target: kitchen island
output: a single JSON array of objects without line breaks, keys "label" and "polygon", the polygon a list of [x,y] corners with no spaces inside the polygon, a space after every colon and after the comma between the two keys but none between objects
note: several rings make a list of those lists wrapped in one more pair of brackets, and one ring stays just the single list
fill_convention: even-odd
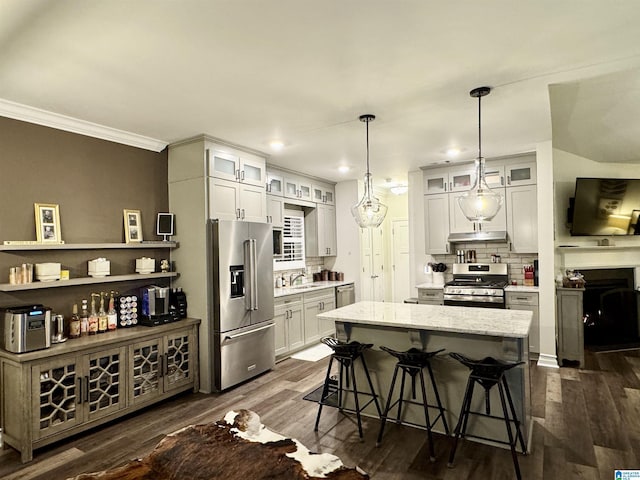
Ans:
[{"label": "kitchen island", "polygon": [[[406,304],[364,301],[320,314],[320,318],[335,321],[337,338],[344,341],[355,341],[374,344],[373,348],[364,353],[376,391],[383,407],[387,399],[396,359],[380,349],[382,345],[397,350],[407,350],[412,347],[433,351],[445,348],[443,353],[432,360],[432,366],[449,427],[452,431],[457,422],[469,372],[467,368],[446,354],[454,351],[476,360],[489,356],[506,361],[525,362],[506,374],[518,417],[522,424],[523,435],[528,438],[530,431],[530,390],[528,337],[532,315],[530,311],[431,305]],[[506,441],[507,437],[503,421],[475,416],[469,419],[468,434]],[[408,424],[424,424],[423,408],[412,405],[403,406],[402,422]],[[484,391],[475,389],[472,410],[484,411]],[[492,414],[498,415],[501,410],[498,392],[493,388],[490,397]],[[369,405],[363,414],[377,416],[374,405]],[[428,385],[429,404],[435,403],[432,388]],[[444,434],[442,423],[438,422],[433,428]],[[358,384],[367,385],[363,376]],[[395,407],[388,415],[395,416]],[[410,388],[405,388],[405,396],[409,394]]]}]

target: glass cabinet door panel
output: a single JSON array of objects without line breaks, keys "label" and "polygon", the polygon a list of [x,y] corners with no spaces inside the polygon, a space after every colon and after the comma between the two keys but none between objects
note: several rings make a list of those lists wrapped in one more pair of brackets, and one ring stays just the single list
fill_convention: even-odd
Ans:
[{"label": "glass cabinet door panel", "polygon": [[160,388],[161,362],[160,339],[156,339],[151,341],[141,343],[131,346],[132,378],[131,390],[129,396],[133,403],[138,403],[152,397],[159,395],[161,392]]},{"label": "glass cabinet door panel", "polygon": [[112,350],[104,352],[100,352],[89,356],[88,379],[88,406],[90,419],[108,414],[115,410],[123,408],[124,404],[124,379],[123,374],[125,350],[117,348]]},{"label": "glass cabinet door panel", "polygon": [[192,342],[189,333],[177,334],[179,335],[168,336],[166,348],[165,387],[166,390],[183,385],[183,384],[192,382],[193,368],[191,356]]},{"label": "glass cabinet door panel", "polygon": [[34,408],[34,437],[42,438],[74,426],[82,422],[81,413],[81,385],[82,379],[76,357],[65,358],[32,367],[32,373]]}]

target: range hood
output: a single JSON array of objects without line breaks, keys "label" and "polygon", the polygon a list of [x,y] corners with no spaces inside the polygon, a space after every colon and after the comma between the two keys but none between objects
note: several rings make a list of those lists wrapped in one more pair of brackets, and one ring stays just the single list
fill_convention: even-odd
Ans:
[{"label": "range hood", "polygon": [[507,231],[475,231],[477,232],[459,233],[451,233],[448,237],[448,242],[453,243],[482,242],[507,242]]}]

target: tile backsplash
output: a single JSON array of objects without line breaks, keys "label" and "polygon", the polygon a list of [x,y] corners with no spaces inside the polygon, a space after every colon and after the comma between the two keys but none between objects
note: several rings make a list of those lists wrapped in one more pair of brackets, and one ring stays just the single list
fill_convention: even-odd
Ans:
[{"label": "tile backsplash", "polygon": [[507,263],[508,267],[509,281],[516,281],[518,285],[524,285],[524,276],[523,267],[526,265],[533,265],[534,261],[538,259],[537,253],[523,254],[511,252],[507,244],[497,243],[458,243],[452,245],[453,253],[442,255],[431,255],[436,263],[445,263],[448,267],[444,275],[445,282],[452,280],[452,264],[457,263],[456,250],[475,250],[476,254],[476,263],[491,263],[491,256],[494,254],[500,255],[501,263]]},{"label": "tile backsplash", "polygon": [[[284,276],[288,285],[292,274],[295,275],[303,273],[306,276],[301,281],[305,283],[309,283],[313,281],[313,273],[316,273],[320,271],[324,268],[324,259],[321,257],[307,257],[305,260],[305,268],[286,270],[282,270],[274,271],[273,278],[273,284],[276,285],[277,278]],[[299,283],[300,279],[296,282]]]}]

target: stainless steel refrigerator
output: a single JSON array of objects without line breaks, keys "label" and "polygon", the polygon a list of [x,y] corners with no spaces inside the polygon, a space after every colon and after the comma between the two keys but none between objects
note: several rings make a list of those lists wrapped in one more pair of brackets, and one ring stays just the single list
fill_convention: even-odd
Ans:
[{"label": "stainless steel refrigerator", "polygon": [[274,367],[275,363],[273,279],[273,247],[271,226],[267,224],[236,221],[209,220],[209,243],[211,264],[209,273],[212,287],[210,306],[210,317],[214,320],[211,343],[213,351],[212,360],[212,383],[219,392],[251,378]]}]

